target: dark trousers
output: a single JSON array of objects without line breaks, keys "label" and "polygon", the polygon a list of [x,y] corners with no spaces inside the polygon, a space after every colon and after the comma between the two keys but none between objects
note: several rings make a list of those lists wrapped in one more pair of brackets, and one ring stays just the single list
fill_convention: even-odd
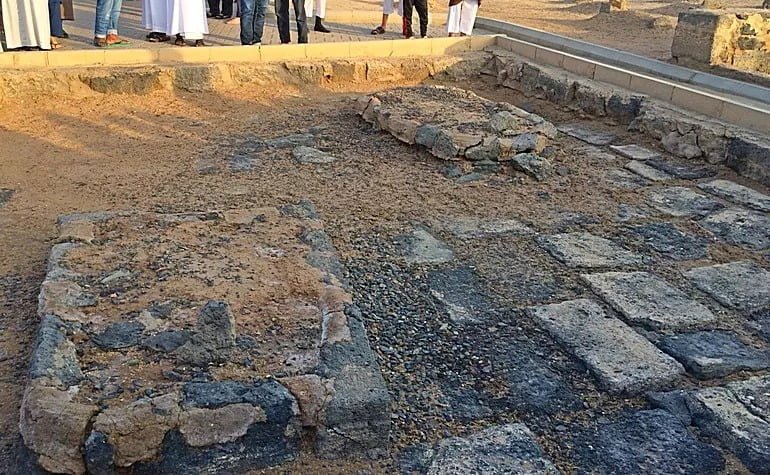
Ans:
[{"label": "dark trousers", "polygon": [[410,37],[414,35],[412,25],[413,8],[416,9],[419,17],[420,27],[420,33],[422,37],[427,37],[428,21],[428,0],[402,0],[403,4],[403,32],[404,36]]},{"label": "dark trousers", "polygon": [[50,32],[52,36],[59,37],[63,36],[64,33],[63,28],[61,13],[61,0],[49,0],[49,10]]},{"label": "dark trousers", "polygon": [[[226,17],[232,17],[233,13],[233,0],[208,0],[210,14],[213,16],[219,15],[220,13]],[[221,3],[221,9],[219,8]]]},{"label": "dark trousers", "polygon": [[268,0],[240,0],[239,5],[241,19],[240,26],[240,37],[242,45],[249,45],[261,43],[264,29],[265,18],[268,5]]},{"label": "dark trousers", "polygon": [[[281,43],[291,43],[289,15],[289,0],[275,0],[275,9],[280,39]],[[298,36],[298,43],[308,43],[308,32],[305,9],[303,0],[292,0],[294,10],[296,17]]]}]

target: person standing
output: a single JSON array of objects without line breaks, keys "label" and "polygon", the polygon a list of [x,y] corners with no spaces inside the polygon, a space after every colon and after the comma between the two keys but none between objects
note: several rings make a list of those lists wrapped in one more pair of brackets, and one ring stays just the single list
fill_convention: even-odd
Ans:
[{"label": "person standing", "polygon": [[210,16],[216,19],[220,19],[231,18],[233,15],[233,0],[208,0],[209,10]]},{"label": "person standing", "polygon": [[[291,39],[289,19],[289,0],[275,0],[275,11],[277,19],[277,24],[281,43],[286,44],[291,43]],[[298,35],[298,43],[308,43],[308,31],[304,4],[304,0],[291,0],[295,12]]]},{"label": "person standing", "polygon": [[56,38],[64,38],[65,34],[63,28],[61,6],[61,0],[48,0],[48,4],[49,22],[51,38],[51,49],[57,49],[63,46],[58,42]]},{"label": "person standing", "polygon": [[26,48],[39,48],[45,50],[52,49],[50,26],[50,21],[48,9],[48,2],[39,0],[2,0],[2,17],[7,49]]},{"label": "person standing", "polygon": [[457,35],[462,36],[471,36],[476,17],[481,0],[449,0],[449,7],[447,25],[447,30],[450,37]]},{"label": "person standing", "polygon": [[314,17],[315,19],[314,31],[324,33],[329,33],[332,31],[322,24],[325,16],[327,0],[305,0],[305,9],[307,17]]},{"label": "person standing", "polygon": [[389,16],[394,13],[394,1],[398,1],[398,9],[397,13],[399,16],[403,16],[403,5],[402,1],[398,0],[384,0],[383,5],[383,9],[381,25],[372,30],[371,33],[373,35],[380,35],[385,33],[388,21]]},{"label": "person standing", "polygon": [[187,46],[186,40],[194,41],[193,46],[198,47],[207,46],[203,40],[204,34],[208,34],[208,25],[205,0],[170,0],[170,11],[168,17],[168,22],[167,33],[171,35],[176,35],[175,45],[180,46]]},{"label": "person standing", "polygon": [[144,28],[151,32],[145,38],[151,42],[165,42],[171,40],[167,33],[168,27],[168,16],[170,9],[168,0],[142,0],[142,23]]},{"label": "person standing", "polygon": [[268,6],[268,0],[242,0],[240,6],[240,37],[242,45],[259,45],[261,44],[266,14]]},{"label": "person standing", "polygon": [[129,44],[118,36],[118,25],[122,4],[122,0],[97,0],[96,5],[95,30],[94,45],[98,47],[105,47],[115,45]]},{"label": "person standing", "polygon": [[412,24],[413,10],[416,9],[419,17],[420,29],[420,34],[422,38],[427,37],[428,21],[428,0],[402,0],[403,4],[403,14],[402,18],[403,30],[403,34],[405,38],[412,38],[414,35]]}]

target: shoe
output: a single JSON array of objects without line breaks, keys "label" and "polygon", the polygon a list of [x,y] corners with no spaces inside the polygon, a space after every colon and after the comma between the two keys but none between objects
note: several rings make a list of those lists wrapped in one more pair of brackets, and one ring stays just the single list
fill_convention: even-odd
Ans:
[{"label": "shoe", "polygon": [[207,46],[203,40],[199,39],[198,41],[197,39],[193,45],[195,47],[203,47]]},{"label": "shoe", "polygon": [[379,26],[374,29],[371,32],[372,35],[380,35],[385,34],[386,31],[385,30],[382,26]]},{"label": "shoe", "polygon": [[63,30],[62,35],[51,35],[51,36],[62,39],[67,39],[70,37],[68,33],[67,34],[65,30],[64,32]]},{"label": "shoe", "polygon": [[182,47],[187,46],[187,45],[184,39],[181,35],[177,34],[174,43],[176,46],[180,46]]},{"label": "shoe", "polygon": [[129,42],[125,40],[120,38],[117,34],[107,34],[106,39],[105,39],[108,46],[117,45],[124,45],[129,44]]},{"label": "shoe", "polygon": [[108,46],[106,38],[103,38],[95,37],[93,42],[94,46],[102,48],[106,48]]},{"label": "shoe", "polygon": [[316,16],[315,18],[315,22],[314,31],[324,33],[329,33],[332,31],[323,25],[322,20],[320,17]]},{"label": "shoe", "polygon": [[221,14],[218,14],[213,17],[216,19],[221,20],[225,19],[225,16]]}]

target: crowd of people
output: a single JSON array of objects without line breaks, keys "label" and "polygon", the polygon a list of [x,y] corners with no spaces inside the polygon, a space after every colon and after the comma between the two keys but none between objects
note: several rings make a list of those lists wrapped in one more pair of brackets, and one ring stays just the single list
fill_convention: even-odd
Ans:
[{"label": "crowd of people", "polygon": [[[204,35],[208,34],[208,17],[226,21],[231,24],[240,24],[240,40],[242,45],[261,45],[269,0],[166,0],[142,0],[142,24],[149,32],[145,38],[151,42],[172,42],[178,46],[206,46]],[[57,39],[69,37],[63,28],[63,19],[74,20],[73,0],[1,0],[0,21],[7,49],[59,49],[62,45]],[[297,42],[307,43],[309,34],[308,19],[313,21],[313,31],[330,34],[330,29],[323,24],[326,13],[326,0],[274,0],[280,43],[286,44],[291,42],[289,1],[291,1],[297,28]],[[418,13],[420,37],[428,37],[428,0],[383,0],[382,23],[371,31],[374,36],[386,33],[389,16],[395,13],[402,17],[402,33],[405,38],[415,37],[412,23],[414,10]],[[130,44],[118,33],[119,19],[123,0],[96,0],[96,7],[93,45],[102,48]],[[449,0],[447,31],[450,36],[463,36],[471,34],[481,0]]]}]

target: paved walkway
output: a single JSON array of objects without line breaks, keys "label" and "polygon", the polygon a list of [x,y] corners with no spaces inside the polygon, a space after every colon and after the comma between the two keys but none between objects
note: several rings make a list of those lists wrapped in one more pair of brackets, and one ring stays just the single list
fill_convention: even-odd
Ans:
[{"label": "paved walkway", "polygon": [[[352,25],[348,24],[337,24],[332,21],[325,24],[333,31],[329,34],[310,32],[310,43],[353,41],[384,39],[400,39],[400,17],[394,16],[386,34],[381,36],[374,36],[370,34],[371,29],[378,24],[381,18],[380,10],[373,10],[369,24]],[[92,48],[94,17],[96,0],[77,0],[75,7],[75,22],[65,21],[64,27],[71,39],[61,41],[67,49],[75,49]],[[170,43],[151,43],[143,40],[147,32],[141,25],[141,2],[137,0],[124,0],[120,21],[120,34],[133,42],[132,47],[161,48],[174,46]],[[239,45],[239,25],[229,25],[223,20],[209,19],[209,34],[205,40],[212,45]],[[280,44],[272,3],[268,8],[269,15],[266,21],[263,44]],[[444,27],[440,25],[432,25],[429,30],[429,37],[445,37]],[[292,20],[292,39],[296,42],[296,27]],[[417,18],[415,13],[415,23]]]}]

